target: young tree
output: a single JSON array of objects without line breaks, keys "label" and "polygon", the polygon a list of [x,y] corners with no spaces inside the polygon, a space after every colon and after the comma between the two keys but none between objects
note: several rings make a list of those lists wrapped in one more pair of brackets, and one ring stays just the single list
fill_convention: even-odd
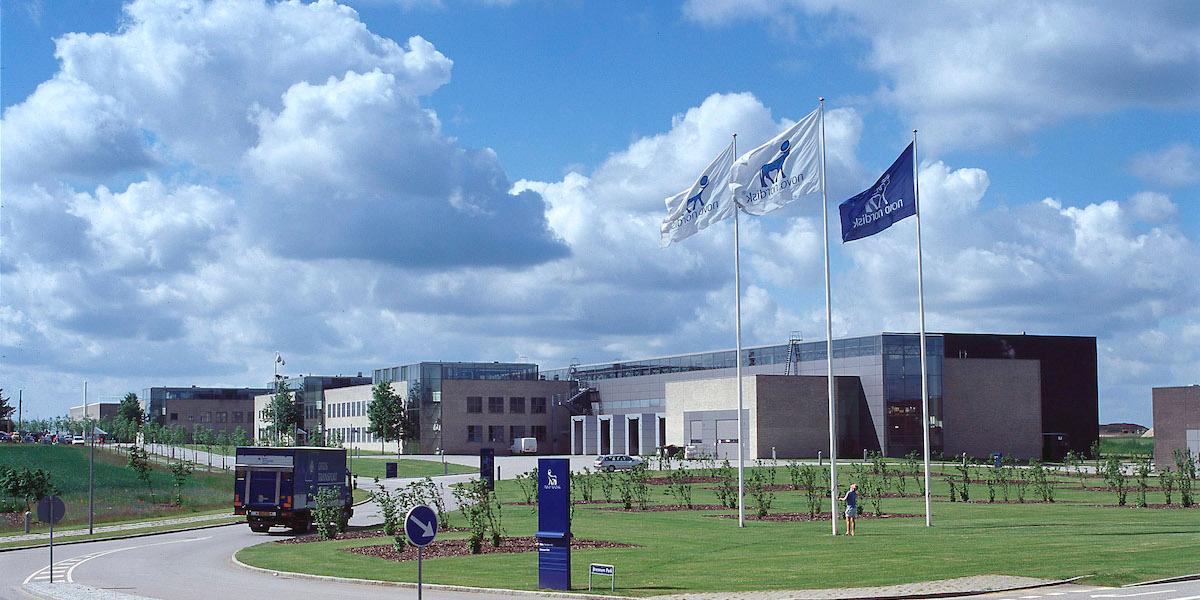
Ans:
[{"label": "young tree", "polygon": [[266,417],[277,443],[279,442],[282,434],[303,425],[303,407],[296,402],[292,389],[285,383],[283,379],[279,379],[276,384],[276,391],[266,410]]},{"label": "young tree", "polygon": [[183,501],[182,490],[193,470],[192,464],[182,460],[170,463],[169,468],[172,474],[173,483],[175,492],[175,504],[182,507]]},{"label": "young tree", "polygon": [[372,394],[372,400],[368,406],[367,414],[369,426],[368,431],[377,436],[384,442],[398,441],[397,452],[398,459],[401,453],[399,442],[403,439],[409,439],[405,434],[405,403],[403,397],[395,393],[388,382],[380,382],[373,387]]},{"label": "young tree", "polygon": [[135,435],[137,431],[146,420],[146,416],[141,406],[137,395],[132,392],[128,392],[121,401],[118,410],[118,420],[134,425],[133,430]]},{"label": "young tree", "polygon": [[222,470],[226,469],[226,460],[232,445],[232,438],[229,432],[222,430],[216,437],[215,442],[222,452]]},{"label": "young tree", "polygon": [[251,441],[247,432],[243,427],[239,425],[235,429],[232,435],[231,441],[234,446],[249,446]]},{"label": "young tree", "polygon": [[17,408],[10,404],[11,398],[3,394],[3,388],[0,388],[0,421],[8,420],[10,416]]},{"label": "young tree", "polygon": [[152,503],[154,498],[154,493],[151,481],[151,466],[146,451],[138,446],[131,449],[128,457],[127,466],[136,472],[137,478],[146,484],[150,494]]},{"label": "young tree", "polygon": [[55,493],[57,489],[52,482],[50,473],[41,469],[32,469],[24,468],[16,469],[0,466],[0,488],[8,495],[13,498],[25,501],[27,509],[31,511],[33,503],[50,494]]}]

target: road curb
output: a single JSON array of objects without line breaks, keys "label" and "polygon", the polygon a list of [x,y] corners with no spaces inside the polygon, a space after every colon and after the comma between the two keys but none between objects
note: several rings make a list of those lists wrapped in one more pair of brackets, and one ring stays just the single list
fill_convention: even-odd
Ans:
[{"label": "road curb", "polygon": [[[164,531],[149,532],[136,534],[120,535],[110,537],[83,539],[69,541],[55,542],[55,547],[87,543],[130,539],[206,529],[243,524],[245,522],[240,520],[227,523],[212,524]],[[43,544],[0,549],[0,553],[41,548],[46,548],[49,546],[48,542]]]},{"label": "road curb", "polygon": [[1200,580],[1200,573],[1173,577],[1123,585],[1122,588],[1127,588],[1160,584],[1166,584],[1187,581]]},{"label": "road curb", "polygon": [[[918,600],[982,595],[986,594],[1001,593],[1061,585],[1077,581],[1086,576],[1076,576],[1071,578],[1044,582],[1035,584],[983,590],[953,591],[919,594],[885,596],[873,595],[857,597],[849,597],[840,598],[836,600]],[[804,595],[794,596],[794,600],[804,600]]]},{"label": "road curb", "polygon": [[[837,600],[919,600],[1000,593],[1061,585],[1077,581],[1086,576],[1076,576],[1071,578],[1041,582],[1036,584],[985,590],[960,591],[888,596],[871,595],[858,597],[844,597]],[[513,596],[527,595],[544,598],[575,598],[604,600],[629,599],[625,596],[598,595],[586,593],[569,593],[491,588],[437,584],[424,584],[424,587],[435,590]],[[249,565],[238,560],[235,554],[230,557],[232,564],[243,569],[260,572],[278,577],[286,577],[415,589],[417,584],[409,582],[398,582],[329,576],[273,570]],[[793,597],[799,600],[804,598],[801,590],[800,595]]]},{"label": "road curb", "polygon": [[[491,588],[425,583],[422,587],[429,590],[486,594],[494,596],[525,596],[543,598],[560,598],[598,600],[630,600],[625,596],[599,595],[584,593],[569,593]],[[273,570],[249,565],[238,560],[235,554],[230,557],[231,563],[242,569],[259,572],[277,577],[291,577],[295,578],[402,588],[417,589],[417,583],[374,580],[320,575]]]}]

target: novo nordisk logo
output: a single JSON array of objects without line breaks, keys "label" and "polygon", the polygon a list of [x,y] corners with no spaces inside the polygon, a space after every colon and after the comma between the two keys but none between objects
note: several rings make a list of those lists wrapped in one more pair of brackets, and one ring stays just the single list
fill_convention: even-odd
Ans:
[{"label": "novo nordisk logo", "polygon": [[747,191],[742,198],[748,203],[758,202],[792,186],[802,183],[805,178],[803,173],[795,175],[789,177],[785,170],[785,164],[791,152],[790,141],[786,139],[780,146],[779,155],[772,160],[762,165],[759,174],[759,189],[752,191]]},{"label": "novo nordisk logo", "polygon": [[551,489],[560,489],[558,478],[552,470],[547,470],[547,479],[546,488]]},{"label": "novo nordisk logo", "polygon": [[875,221],[898,210],[904,206],[904,201],[902,197],[896,200],[889,202],[886,196],[886,189],[890,183],[890,174],[886,174],[874,190],[872,195],[864,205],[864,214],[855,218],[852,227],[857,228]]},{"label": "novo nordisk logo", "polygon": [[718,206],[718,202],[711,202],[706,204],[703,198],[704,193],[709,184],[709,177],[705,175],[700,178],[700,189],[695,195],[688,198],[685,202],[685,213],[672,222],[670,229],[677,229],[699,217],[699,216],[710,212]]}]

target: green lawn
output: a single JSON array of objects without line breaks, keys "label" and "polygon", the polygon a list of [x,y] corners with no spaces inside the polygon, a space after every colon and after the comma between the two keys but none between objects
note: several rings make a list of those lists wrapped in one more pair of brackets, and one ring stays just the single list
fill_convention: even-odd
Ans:
[{"label": "green lawn", "polygon": [[1152,455],[1154,446],[1154,439],[1137,436],[1123,436],[1119,437],[1100,437],[1099,442],[1100,453],[1105,456],[1112,455],[1127,458]]},{"label": "green lawn", "polygon": [[[613,540],[638,545],[628,549],[577,550],[573,554],[573,579],[576,589],[586,588],[586,569],[590,561],[617,565],[619,593],[638,596],[688,591],[727,591],[885,585],[990,573],[1062,578],[1084,575],[1089,583],[1111,585],[1194,572],[1200,549],[1200,510],[1118,508],[1112,492],[1081,490],[1077,480],[1060,479],[1054,504],[987,504],[986,485],[973,483],[970,494],[984,503],[947,502],[948,487],[938,478],[935,483],[934,528],[926,528],[922,517],[860,521],[858,537],[830,537],[828,521],[812,523],[768,523],[751,521],[739,531],[735,520],[715,518],[716,511],[628,513],[607,511],[595,505],[576,505],[573,529],[576,537]],[[415,563],[395,563],[341,551],[346,547],[390,542],[379,538],[294,545],[267,543],[244,549],[236,555],[244,562],[267,568],[396,581],[415,581]],[[536,585],[536,553],[429,559],[424,568],[425,582],[532,590]],[[504,506],[503,523],[508,535],[532,535],[537,517],[528,507]],[[885,498],[882,509],[888,513],[922,514],[923,504],[919,497]],[[801,512],[805,503],[802,491],[777,491],[773,512]],[[518,501],[521,495],[512,481],[497,482],[503,501]],[[706,484],[694,484],[693,495],[696,503],[716,503]],[[669,502],[665,486],[652,486],[652,501]],[[1148,501],[1162,503],[1162,493],[1152,492]],[[786,482],[786,473],[780,468],[777,481]],[[453,525],[463,524],[455,512]]]},{"label": "green lawn", "polygon": [[[125,466],[126,455],[97,447],[95,455],[95,500],[96,522],[102,523],[191,514],[231,507],[233,476],[228,472],[207,472],[202,468],[194,472],[184,488],[184,507],[177,507],[169,502],[173,492],[170,473],[157,463],[151,475],[153,495],[146,485],[137,479],[134,471]],[[47,469],[66,504],[67,512],[62,527],[69,527],[87,523],[88,492],[88,452],[84,446],[6,445],[0,448],[0,466]],[[22,523],[15,513],[0,513],[0,533],[23,531]],[[0,498],[2,505],[11,505],[12,499]]]},{"label": "green lawn", "polygon": [[[412,459],[400,459],[398,466],[398,476],[402,478],[436,476],[443,475],[443,464],[439,461],[432,461]],[[385,475],[385,462],[397,462],[376,458],[351,458],[351,471],[360,478],[359,484],[363,485],[363,480],[377,477],[382,479]],[[451,474],[478,473],[478,468],[451,463],[446,463],[446,473]]]}]

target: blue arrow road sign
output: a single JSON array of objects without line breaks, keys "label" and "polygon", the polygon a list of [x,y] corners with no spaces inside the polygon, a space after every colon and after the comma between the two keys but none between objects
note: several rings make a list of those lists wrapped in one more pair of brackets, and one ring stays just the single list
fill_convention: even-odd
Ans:
[{"label": "blue arrow road sign", "polygon": [[409,510],[405,519],[405,531],[411,543],[416,546],[423,547],[429,544],[435,539],[437,531],[437,516],[433,509],[425,505],[418,505]]},{"label": "blue arrow road sign", "polygon": [[43,522],[53,524],[57,524],[65,515],[65,505],[63,501],[59,496],[45,496],[38,502],[37,509],[38,519]]}]

